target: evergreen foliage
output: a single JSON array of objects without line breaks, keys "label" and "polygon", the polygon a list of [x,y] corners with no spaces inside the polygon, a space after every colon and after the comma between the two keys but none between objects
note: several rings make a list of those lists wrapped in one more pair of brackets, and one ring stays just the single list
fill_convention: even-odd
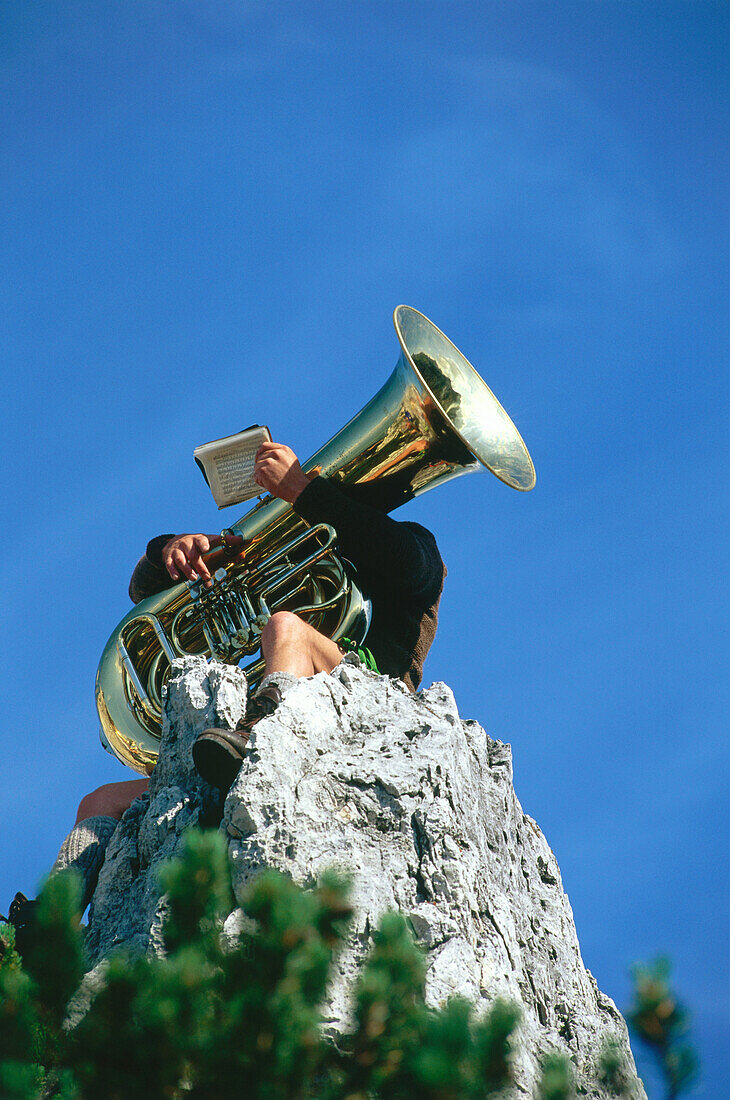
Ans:
[{"label": "evergreen foliage", "polygon": [[634,998],[627,1015],[629,1025],[636,1036],[648,1047],[654,1058],[666,1088],[666,1100],[674,1100],[693,1085],[699,1074],[699,1062],[696,1052],[686,1039],[689,1028],[689,1014],[673,992],[669,984],[671,965],[667,958],[661,957],[649,964],[637,964],[632,969],[634,984]]},{"label": "evergreen foliage", "polygon": [[596,1082],[602,1089],[607,1097],[623,1100],[634,1100],[637,1094],[634,1085],[634,1074],[628,1063],[625,1051],[616,1037],[610,1037],[604,1042],[598,1064],[596,1078]]},{"label": "evergreen foliage", "polygon": [[[510,1056],[520,1014],[516,1006],[496,1000],[487,1016],[476,1020],[473,1005],[454,997],[439,1012],[425,1006],[425,963],[405,920],[397,912],[385,915],[374,935],[374,945],[355,986],[353,1031],[334,1043],[323,1036],[319,1011],[334,954],[344,937],[351,915],[346,878],[328,872],[313,890],[304,891],[280,874],[264,873],[253,882],[242,904],[249,931],[229,944],[221,934],[222,922],[234,905],[225,840],[218,833],[188,832],[182,859],[164,867],[161,880],[166,891],[165,958],[150,958],[119,951],[106,962],[103,985],[76,1028],[65,1024],[69,1004],[84,972],[83,934],[78,922],[79,890],[72,874],[51,877],[41,893],[33,936],[22,960],[15,948],[13,927],[0,924],[0,1097],[4,1100],[126,1100],[136,1094],[156,1100],[214,1100],[238,1096],[262,1100],[469,1100],[504,1097],[511,1079]],[[675,1067],[682,1064],[673,1043],[681,1010],[666,1015],[656,988],[644,986],[633,1016]],[[538,1100],[570,1100],[575,1095],[571,1063],[558,1055],[548,1055],[543,1064]],[[630,1098],[620,1049],[607,1047],[598,1073],[608,1095]],[[659,1040],[654,1033],[654,1017],[665,1022]]]},{"label": "evergreen foliage", "polygon": [[570,1060],[561,1055],[551,1052],[543,1058],[538,1095],[539,1100],[574,1100],[575,1094],[573,1072]]}]

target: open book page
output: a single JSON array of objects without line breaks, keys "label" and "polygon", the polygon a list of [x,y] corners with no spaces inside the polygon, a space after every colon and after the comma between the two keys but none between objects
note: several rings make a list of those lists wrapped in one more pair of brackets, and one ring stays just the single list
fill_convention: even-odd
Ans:
[{"label": "open book page", "polygon": [[201,469],[219,509],[243,502],[263,492],[253,479],[255,454],[262,443],[272,439],[268,427],[257,425],[236,434],[198,446],[194,451],[194,457]]}]

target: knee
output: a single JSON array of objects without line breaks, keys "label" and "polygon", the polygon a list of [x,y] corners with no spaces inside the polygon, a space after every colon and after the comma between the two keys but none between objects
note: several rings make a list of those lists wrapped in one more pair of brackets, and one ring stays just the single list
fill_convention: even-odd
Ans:
[{"label": "knee", "polygon": [[305,624],[296,614],[286,611],[280,611],[274,613],[266,624],[262,633],[262,644],[265,650],[273,644],[300,640],[305,629]]},{"label": "knee", "polygon": [[147,780],[132,781],[106,784],[84,796],[79,805],[76,818],[76,824],[88,818],[98,816],[108,816],[119,820],[134,799],[144,792],[147,786]]},{"label": "knee", "polygon": [[112,792],[113,784],[106,784],[84,796],[79,804],[76,821],[79,822],[88,818],[100,815],[107,816],[117,816],[112,811],[114,801]]}]

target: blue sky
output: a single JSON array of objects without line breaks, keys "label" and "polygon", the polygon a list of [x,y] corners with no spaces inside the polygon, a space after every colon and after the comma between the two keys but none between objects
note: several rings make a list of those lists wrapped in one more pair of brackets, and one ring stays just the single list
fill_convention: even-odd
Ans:
[{"label": "blue sky", "polygon": [[723,806],[728,764],[726,443],[728,299],[727,137],[729,10],[725,3],[691,2],[273,2],[24,3],[11,0],[0,11],[3,393],[5,574],[2,679],[4,723],[2,909],[18,888],[32,895],[88,789],[129,774],[98,746],[92,682],[103,645],[127,606],[127,576],[150,536],[165,530],[216,530],[239,511],[218,512],[192,460],[192,447],[258,420],[305,458],[345,423],[387,378],[399,353],[389,316],[402,301],[428,314],[472,361],[516,421],[537,465],[538,485],[530,495],[514,493],[486,474],[464,478],[415,501],[400,513],[433,528],[450,571],[438,634],[425,675],[451,684],[462,712],[513,746],[517,794],[557,852],[586,961],[602,988],[625,1006],[628,963],[666,950],[675,962],[676,984],[693,1009],[706,1075],[697,1095],[720,1096],[726,1083],[728,883]]}]

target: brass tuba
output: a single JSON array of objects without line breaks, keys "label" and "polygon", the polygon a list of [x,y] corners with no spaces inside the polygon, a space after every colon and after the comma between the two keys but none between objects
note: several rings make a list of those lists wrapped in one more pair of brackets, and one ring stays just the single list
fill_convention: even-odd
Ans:
[{"label": "brass tuba", "polygon": [[[369,624],[369,607],[350,566],[336,555],[336,532],[325,523],[309,527],[286,502],[267,496],[231,527],[245,539],[241,549],[225,556],[210,588],[186,581],[141,602],[120,622],[103,651],[95,682],[102,742],[124,763],[146,775],[155,765],[160,737],[164,687],[173,658],[200,653],[235,664],[259,651],[261,631],[274,610],[292,610],[335,641],[346,635],[361,642]],[[308,473],[316,470],[350,491],[376,494],[379,506],[389,511],[433,486],[484,466],[513,488],[527,492],[535,485],[535,472],[529,453],[509,416],[465,357],[422,313],[401,304],[394,312],[394,323],[402,352],[391,377],[369,403],[303,466]],[[261,656],[244,669],[252,687],[264,673]],[[205,556],[211,571],[223,556],[218,549]]]}]

